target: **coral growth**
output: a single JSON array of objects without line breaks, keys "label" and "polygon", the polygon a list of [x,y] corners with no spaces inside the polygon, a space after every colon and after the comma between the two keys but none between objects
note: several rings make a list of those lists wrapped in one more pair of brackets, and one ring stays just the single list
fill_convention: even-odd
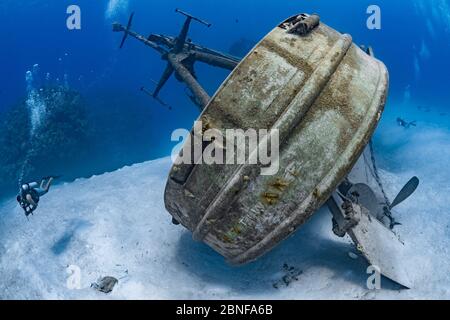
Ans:
[{"label": "coral growth", "polygon": [[[7,190],[17,185],[17,181],[24,179],[37,179],[44,175],[55,174],[65,174],[71,171],[77,162],[82,158],[86,156],[88,152],[90,136],[85,104],[79,93],[65,86],[48,86],[36,90],[28,91],[27,97],[9,110],[0,126],[0,170],[0,178],[3,182],[2,189]],[[40,107],[35,109],[36,104]]]}]

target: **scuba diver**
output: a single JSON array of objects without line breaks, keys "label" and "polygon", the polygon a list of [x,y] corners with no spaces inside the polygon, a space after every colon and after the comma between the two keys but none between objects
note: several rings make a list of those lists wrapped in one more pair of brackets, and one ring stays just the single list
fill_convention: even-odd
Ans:
[{"label": "scuba diver", "polygon": [[48,193],[49,190],[52,183],[56,177],[44,177],[40,183],[34,182],[23,184],[20,189],[20,193],[17,197],[17,201],[25,212],[25,214],[27,217],[32,214],[36,209],[40,200],[40,197]]},{"label": "scuba diver", "polygon": [[416,126],[416,121],[408,122],[400,118],[397,118],[397,123],[398,125],[407,129],[408,129],[412,126],[416,127],[417,125]]}]

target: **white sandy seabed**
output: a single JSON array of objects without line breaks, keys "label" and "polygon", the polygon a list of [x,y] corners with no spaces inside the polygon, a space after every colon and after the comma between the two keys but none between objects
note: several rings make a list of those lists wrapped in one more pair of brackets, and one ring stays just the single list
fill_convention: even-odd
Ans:
[{"label": "white sandy seabed", "polygon": [[[252,264],[238,268],[229,267],[220,256],[204,244],[194,242],[189,233],[181,227],[172,225],[163,203],[163,193],[170,162],[168,158],[126,167],[114,172],[55,186],[41,203],[36,215],[27,220],[13,198],[0,204],[0,299],[383,299],[450,299],[450,211],[448,207],[450,172],[450,131],[419,122],[418,127],[407,130],[395,126],[384,126],[377,136],[378,146],[383,148],[382,175],[391,199],[412,175],[421,177],[421,186],[415,195],[395,209],[395,213],[402,226],[397,227],[397,232],[413,250],[406,262],[416,270],[413,290],[401,290],[387,280],[382,280],[382,290],[367,290],[367,264],[363,258],[351,259],[348,252],[356,252],[349,238],[339,239],[332,234],[330,213],[323,208],[297,233],[263,258]],[[89,287],[101,276],[113,276],[119,279],[118,284],[108,296]],[[296,278],[287,287],[282,280],[286,275],[284,264],[295,269]],[[80,270],[80,288],[73,289],[70,272],[75,266]]]}]

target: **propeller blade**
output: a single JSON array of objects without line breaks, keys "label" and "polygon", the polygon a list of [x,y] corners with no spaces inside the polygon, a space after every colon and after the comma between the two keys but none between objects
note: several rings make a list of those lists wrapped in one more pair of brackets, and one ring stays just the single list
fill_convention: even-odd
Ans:
[{"label": "propeller blade", "polygon": [[417,177],[413,177],[402,189],[392,203],[390,207],[390,209],[391,209],[398,205],[407,199],[415,192],[419,185],[420,181]]},{"label": "propeller blade", "polygon": [[124,35],[123,37],[119,48],[122,49],[125,42],[128,36],[128,33],[131,28],[133,19],[135,13],[133,12],[132,12],[129,19],[126,29],[124,31]]},{"label": "propeller blade", "polygon": [[159,94],[159,93],[167,82],[173,73],[174,71],[174,69],[170,63],[168,63],[165,70],[164,71],[161,78],[157,84],[157,86],[153,94],[155,96],[153,97],[157,97]]}]

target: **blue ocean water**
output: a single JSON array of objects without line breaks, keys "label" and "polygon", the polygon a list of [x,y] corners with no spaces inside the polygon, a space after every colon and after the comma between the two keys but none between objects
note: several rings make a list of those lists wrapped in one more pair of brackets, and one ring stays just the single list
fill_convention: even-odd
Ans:
[{"label": "blue ocean water", "polygon": [[[386,114],[392,118],[400,116],[408,120],[425,120],[444,128],[449,127],[450,18],[450,1],[446,0],[369,0],[317,0],[313,1],[271,0],[216,1],[206,0],[95,0],[61,0],[57,1],[27,0],[2,0],[0,4],[0,17],[2,22],[0,59],[2,67],[0,74],[0,110],[7,110],[26,95],[25,73],[37,63],[43,75],[49,73],[53,81],[63,81],[65,75],[70,86],[82,94],[91,112],[101,110],[113,115],[105,124],[118,132],[110,135],[112,140],[125,135],[127,140],[116,143],[126,144],[134,149],[128,161],[121,158],[104,165],[104,170],[111,170],[124,164],[167,156],[175,144],[170,141],[170,134],[174,129],[191,127],[199,112],[186,95],[182,84],[172,78],[161,94],[162,98],[174,108],[171,112],[139,91],[140,86],[153,87],[152,79],[158,80],[165,66],[157,54],[133,39],[129,39],[121,51],[118,47],[122,36],[112,32],[112,21],[126,23],[131,12],[136,12],[132,29],[143,34],[158,33],[177,35],[185,18],[173,11],[180,8],[213,23],[211,29],[193,22],[189,37],[196,42],[226,52],[237,40],[245,38],[254,44],[282,20],[300,12],[319,13],[323,22],[344,33],[350,33],[356,43],[372,45],[378,58],[385,62],[390,72],[390,95]],[[226,71],[198,65],[196,69],[200,80],[211,95],[227,75]],[[68,30],[66,26],[67,7],[74,4],[81,8],[81,30]],[[366,26],[368,5],[377,4],[381,9],[381,30],[369,30]],[[127,136],[125,131],[134,131]]]},{"label": "blue ocean water", "polygon": [[[28,225],[14,215],[21,210],[14,201],[18,179],[36,179],[52,174],[64,174],[62,181],[115,170],[123,166],[169,155],[175,143],[170,141],[171,132],[178,128],[190,128],[200,112],[185,94],[184,85],[171,78],[160,97],[174,108],[170,111],[138,90],[143,86],[151,88],[166,66],[157,54],[132,38],[119,50],[121,35],[112,32],[112,22],[126,23],[131,12],[135,12],[133,29],[146,36],[151,33],[177,35],[185,19],[173,10],[180,8],[212,23],[211,29],[193,22],[189,37],[196,42],[225,52],[243,39],[254,44],[281,21],[297,13],[319,13],[323,22],[343,33],[350,33],[357,44],[372,45],[378,58],[386,64],[390,73],[390,91],[385,113],[374,137],[376,156],[388,196],[392,199],[411,176],[418,176],[421,181],[418,191],[394,211],[402,238],[414,246],[416,252],[411,261],[417,268],[420,281],[419,291],[413,290],[394,297],[449,297],[448,265],[450,232],[448,202],[450,174],[448,163],[450,156],[450,60],[450,0],[239,0],[0,0],[0,40],[0,198],[9,198],[0,208],[0,215],[10,213],[13,219],[0,219],[4,280],[0,296],[46,297],[45,291],[63,291],[62,297],[84,295],[85,291],[64,291],[65,266],[72,256],[83,257],[85,271],[104,272],[112,257],[125,261],[138,285],[163,294],[160,286],[184,297],[197,291],[203,294],[226,292],[229,285],[233,295],[242,293],[251,298],[263,288],[265,294],[272,294],[264,286],[280,268],[277,263],[283,261],[306,269],[304,280],[279,297],[353,298],[360,290],[353,287],[366,278],[348,268],[350,264],[359,265],[360,261],[348,262],[345,247],[316,235],[329,231],[329,217],[317,215],[312,224],[260,263],[238,271],[229,269],[210,250],[190,242],[188,233],[174,240],[175,231],[161,227],[163,220],[169,222],[160,196],[166,173],[159,162],[140,166],[55,188],[40,204],[39,215]],[[79,124],[89,141],[73,139],[78,132],[76,127],[57,128],[69,134],[50,141],[54,144],[43,158],[36,157],[32,139],[17,127],[27,123],[29,115],[19,108],[3,131],[9,113],[22,102],[33,105],[32,123],[41,123],[42,98],[40,88],[44,81],[73,90],[67,98],[73,108],[80,105],[76,94],[78,91],[91,121],[90,125]],[[199,80],[212,95],[229,72],[198,64],[196,68]],[[69,31],[66,26],[67,7],[74,4],[81,8],[81,30]],[[381,30],[369,30],[366,26],[368,5],[381,7]],[[89,144],[79,162],[62,173],[68,157],[61,154],[81,146],[85,142]],[[416,126],[407,129],[396,124],[398,116],[407,121],[416,121]],[[122,243],[120,253],[106,249],[105,243]],[[88,236],[77,234],[90,226],[86,221],[92,221],[95,231]],[[56,122],[78,123],[59,115],[51,119]],[[126,289],[125,297],[142,297]],[[49,165],[33,169],[36,160]],[[140,204],[141,191],[145,195],[147,206]],[[380,290],[381,298],[395,293]],[[151,249],[150,260],[141,248]],[[177,275],[167,284],[166,274]],[[29,166],[29,172],[11,172]],[[343,288],[339,273],[345,280]],[[359,297],[373,297],[362,293]],[[172,255],[178,257],[173,264]]]}]

